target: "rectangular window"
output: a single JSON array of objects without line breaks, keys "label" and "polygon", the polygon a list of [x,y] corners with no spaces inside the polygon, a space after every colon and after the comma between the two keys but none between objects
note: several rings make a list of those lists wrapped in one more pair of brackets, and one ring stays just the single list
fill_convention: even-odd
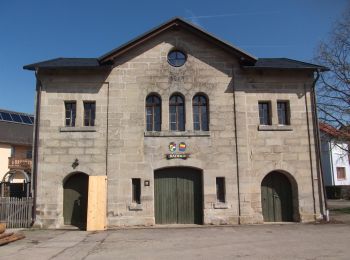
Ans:
[{"label": "rectangular window", "polygon": [[225,196],[225,178],[223,177],[216,177],[216,191],[217,201],[220,202],[224,203],[226,201]]},{"label": "rectangular window", "polygon": [[32,159],[32,150],[27,150],[26,153],[26,158],[28,159]]},{"label": "rectangular window", "polygon": [[337,169],[337,179],[340,180],[345,180],[346,178],[346,176],[345,167],[339,167],[335,168]]},{"label": "rectangular window", "polygon": [[270,102],[259,102],[259,113],[260,125],[271,125],[271,117],[270,106]]},{"label": "rectangular window", "polygon": [[289,108],[289,102],[287,101],[278,101],[277,104],[278,120],[278,124],[283,125],[290,125]]},{"label": "rectangular window", "polygon": [[76,113],[76,102],[74,101],[66,101],[65,104],[65,126],[72,127],[76,126],[75,125]]},{"label": "rectangular window", "polygon": [[132,178],[132,202],[139,204],[141,203],[141,179],[139,178]]},{"label": "rectangular window", "polygon": [[93,101],[85,101],[84,104],[84,126],[94,126],[95,124],[95,117],[96,103]]}]

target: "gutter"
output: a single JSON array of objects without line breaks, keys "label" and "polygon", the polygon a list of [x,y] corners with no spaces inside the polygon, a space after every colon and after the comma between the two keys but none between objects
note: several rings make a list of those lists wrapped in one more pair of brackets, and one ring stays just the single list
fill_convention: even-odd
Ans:
[{"label": "gutter", "polygon": [[38,166],[37,168],[38,160],[38,146],[39,136],[40,118],[41,96],[42,85],[40,80],[39,79],[38,74],[39,70],[38,68],[35,72],[36,82],[36,93],[37,91],[36,100],[36,111],[35,115],[34,134],[34,143],[33,164],[32,185],[33,206],[32,215],[32,224],[34,224],[36,219],[36,215],[37,195],[37,184]]},{"label": "gutter", "polygon": [[316,83],[320,76],[320,69],[317,69],[316,72],[317,74],[315,79],[313,82],[311,92],[311,100],[312,110],[314,129],[314,136],[316,148],[316,162],[318,182],[319,194],[319,201],[320,205],[321,213],[323,216],[324,220],[328,220],[328,206],[327,202],[323,176],[323,173],[321,165],[321,152],[319,126],[319,124],[317,110],[316,89],[315,91]]},{"label": "gutter", "polygon": [[[239,162],[238,149],[237,124],[236,107],[236,103],[235,88],[233,82],[232,82],[233,96],[234,108],[233,106],[234,112],[234,118],[235,136],[235,148],[236,172],[237,189],[238,207],[238,224],[241,224],[241,219],[240,221],[241,215],[241,209],[240,190],[239,171]],[[233,81],[233,67],[232,69],[232,79]]]}]

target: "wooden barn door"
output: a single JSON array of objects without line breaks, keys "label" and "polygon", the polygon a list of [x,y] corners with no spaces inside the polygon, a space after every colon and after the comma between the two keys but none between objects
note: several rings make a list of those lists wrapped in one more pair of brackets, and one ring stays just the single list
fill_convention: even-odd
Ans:
[{"label": "wooden barn door", "polygon": [[63,205],[64,225],[72,225],[77,227],[81,229],[86,229],[87,217],[87,209],[88,187],[88,181],[89,179],[87,174],[81,173],[76,173],[69,177],[64,184],[64,196]]},{"label": "wooden barn door", "polygon": [[278,172],[272,172],[265,177],[262,182],[261,186],[261,190],[262,208],[264,220],[266,222],[272,222],[293,221],[293,211],[292,188],[290,182],[286,176]]},{"label": "wooden barn door", "polygon": [[174,167],[155,171],[155,216],[156,224],[202,224],[202,214],[203,210],[202,203],[202,187],[201,172],[192,168],[180,167]]}]

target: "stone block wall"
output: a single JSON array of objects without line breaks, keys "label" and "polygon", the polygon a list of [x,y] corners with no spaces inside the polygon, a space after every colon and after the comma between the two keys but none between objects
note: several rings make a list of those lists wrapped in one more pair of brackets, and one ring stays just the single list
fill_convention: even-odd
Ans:
[{"label": "stone block wall", "polygon": [[[166,167],[181,166],[195,167],[203,171],[203,224],[262,223],[260,184],[265,175],[274,170],[279,170],[285,173],[297,187],[295,220],[312,221],[319,212],[314,143],[310,102],[310,90],[313,77],[310,73],[273,71],[268,73],[243,71],[235,57],[194,35],[180,30],[166,32],[115,59],[115,65],[111,71],[41,71],[40,76],[43,86],[40,114],[37,225],[54,228],[63,226],[63,185],[65,178],[75,171],[80,171],[90,175],[107,175],[108,186],[107,219],[109,227],[127,225],[154,225],[154,170]],[[277,127],[276,100],[290,100],[291,124],[289,132],[278,129],[259,130],[258,100],[270,100],[272,105],[273,125]],[[174,93],[180,93],[185,97],[186,131],[179,133],[169,132],[169,98]],[[162,124],[160,133],[146,133],[145,100],[150,93],[156,93],[162,98]],[[196,93],[203,93],[209,97],[209,132],[198,132],[193,130],[192,99]],[[96,126],[88,131],[82,125],[82,104],[84,100],[96,100]],[[77,100],[77,131],[70,131],[64,127],[64,104],[65,100]],[[169,142],[185,142],[190,158],[186,160],[166,160]],[[141,205],[136,209],[131,197],[131,178],[141,178],[141,183],[150,179],[150,186],[141,186]],[[167,61],[167,53],[174,48],[184,51],[188,56],[184,66],[177,68],[171,67]],[[224,207],[216,207],[216,177],[226,177],[226,201]],[[72,164],[76,158],[80,165],[73,170]],[[236,131],[238,155],[236,154]],[[237,168],[239,176],[239,184],[237,178]],[[235,128],[235,119],[237,124],[237,132]]]}]

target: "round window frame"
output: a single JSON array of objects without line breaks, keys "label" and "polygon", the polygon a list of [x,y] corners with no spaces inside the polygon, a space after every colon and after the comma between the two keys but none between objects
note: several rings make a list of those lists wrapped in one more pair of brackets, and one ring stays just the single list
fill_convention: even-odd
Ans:
[{"label": "round window frame", "polygon": [[[174,50],[169,51],[167,55],[167,61],[170,66],[177,68],[184,66],[187,61],[187,55],[186,53],[182,51],[177,49],[172,49]],[[171,62],[169,58],[169,56],[172,52],[173,53],[176,52],[183,54],[185,58],[183,63],[180,65],[175,65],[172,63]]]}]

